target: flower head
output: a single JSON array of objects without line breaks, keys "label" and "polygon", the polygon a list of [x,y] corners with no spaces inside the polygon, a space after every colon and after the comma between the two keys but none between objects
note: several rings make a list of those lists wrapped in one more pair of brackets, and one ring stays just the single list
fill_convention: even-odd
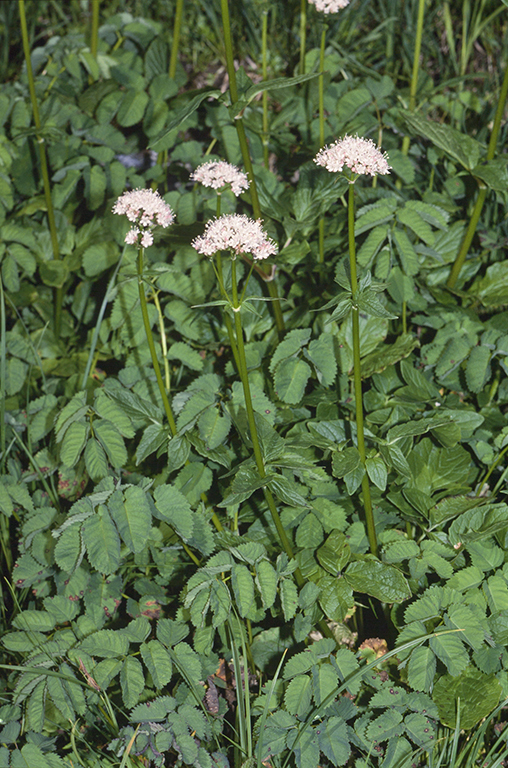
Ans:
[{"label": "flower head", "polygon": [[125,237],[125,242],[134,245],[138,243],[145,247],[153,245],[153,236],[151,230],[157,225],[166,228],[174,222],[174,214],[171,208],[162,198],[159,193],[150,189],[137,189],[125,193],[119,197],[113,207],[113,213],[126,215],[129,220],[135,224],[127,233]]},{"label": "flower head", "polygon": [[309,2],[315,6],[317,11],[322,12],[326,14],[336,13],[340,10],[346,8],[349,4],[350,0],[309,0]]},{"label": "flower head", "polygon": [[195,238],[192,245],[198,252],[207,256],[213,256],[217,251],[229,249],[236,255],[250,253],[255,260],[267,258],[277,252],[277,245],[263,232],[261,220],[253,220],[245,215],[235,214],[228,214],[209,221],[202,236]]},{"label": "flower head", "polygon": [[368,174],[372,176],[379,174],[385,175],[389,173],[391,168],[388,164],[386,153],[382,153],[376,146],[372,140],[347,135],[328,147],[321,149],[314,159],[315,164],[323,166],[330,172],[340,172],[345,165],[352,172],[356,174]]},{"label": "flower head", "polygon": [[247,175],[235,166],[225,161],[209,161],[199,166],[191,175],[191,179],[201,183],[205,186],[215,189],[220,189],[229,184],[235,196],[239,196],[244,191],[248,189],[249,183]]}]

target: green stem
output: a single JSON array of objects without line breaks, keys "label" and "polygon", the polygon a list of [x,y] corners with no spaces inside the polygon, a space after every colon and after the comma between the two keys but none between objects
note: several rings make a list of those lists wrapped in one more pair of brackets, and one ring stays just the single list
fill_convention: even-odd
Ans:
[{"label": "green stem", "polygon": [[[262,119],[262,138],[264,165],[267,170],[269,167],[269,131],[268,108],[268,95],[267,91],[263,91],[262,96],[262,108],[263,112]],[[268,10],[265,6],[262,13],[262,73],[263,81],[267,81],[267,75],[268,71],[267,64],[267,49]]]},{"label": "green stem", "polygon": [[[447,288],[453,289],[458,278],[467,255],[476,230],[488,189],[484,186],[481,186],[464,238],[447,282]],[[508,66],[506,66],[503,81],[497,106],[496,113],[487,151],[486,160],[489,161],[493,159],[496,151],[497,142],[508,93]]]},{"label": "green stem", "polygon": [[[60,260],[60,253],[50,183],[45,147],[45,140],[41,133],[41,124],[31,60],[24,0],[18,0],[19,6],[20,23],[25,61],[26,65],[29,89],[40,159],[41,173],[43,183],[53,255],[55,260]],[[54,330],[56,338],[60,335],[62,305],[63,301],[63,289],[58,287],[55,291]]]},{"label": "green stem", "polygon": [[[324,128],[324,68],[325,46],[327,26],[324,22],[322,25],[320,53],[320,65],[319,88],[318,94],[319,100],[319,135],[320,147],[324,147],[324,137],[325,133]],[[318,226],[319,242],[318,263],[324,264],[324,217],[320,217]]]},{"label": "green stem", "polygon": [[301,0],[300,21],[300,63],[299,67],[301,75],[305,74],[306,34],[307,16],[307,0]]},{"label": "green stem", "polygon": [[493,472],[500,463],[503,457],[508,451],[508,445],[503,448],[496,460],[491,465],[482,481],[478,484],[478,488],[476,494],[477,497],[479,497],[483,487],[487,482]]},{"label": "green stem", "polygon": [[[249,187],[253,212],[255,219],[261,219],[261,211],[254,172],[249,150],[245,129],[242,116],[238,114],[234,121],[236,128],[244,165],[250,182]],[[221,0],[221,7],[228,77],[231,102],[233,106],[238,100],[238,93],[236,81],[236,72],[234,66],[234,60],[229,12],[228,0]],[[273,300],[272,304],[276,323],[279,334],[284,332],[285,326],[277,290],[275,283],[270,281],[266,283],[269,294]],[[266,274],[269,274],[268,267]]]},{"label": "green stem", "polygon": [[144,326],[153,366],[164,408],[169,425],[173,436],[177,435],[177,428],[162,377],[156,351],[149,319],[143,279],[143,258],[144,250],[141,246],[138,251],[138,259],[137,263],[138,269],[138,283],[140,303]]},{"label": "green stem", "polygon": [[[410,89],[409,111],[413,112],[416,105],[416,97],[418,81],[418,75],[420,67],[420,58],[423,30],[425,4],[425,0],[419,0],[418,9],[417,23],[413,61],[412,75]],[[404,155],[408,154],[410,143],[410,139],[409,135],[405,135],[403,140],[402,151]]]},{"label": "green stem", "polygon": [[179,44],[182,20],[183,12],[183,0],[176,0],[176,4],[173,28],[173,35],[170,60],[169,69],[169,76],[172,80],[175,78],[178,56]]},{"label": "green stem", "polygon": [[[266,473],[254,415],[243,338],[243,331],[241,319],[241,307],[238,297],[236,277],[236,259],[232,257],[232,305],[235,322],[236,339],[240,367],[239,372],[242,384],[250,433],[256,465],[261,478],[266,478]],[[272,493],[269,488],[264,487],[264,494],[281,543],[289,559],[294,559],[292,548],[279,516]],[[295,577],[300,587],[304,585],[305,581],[299,569],[295,569]]]},{"label": "green stem", "polygon": [[[240,372],[240,363],[237,346],[234,333],[232,322],[229,315],[226,310],[224,313],[224,319],[232,352],[234,358],[237,371]],[[222,263],[222,257],[220,251],[216,255],[216,272],[220,290],[224,298],[228,299],[227,293],[224,285]]]},{"label": "green stem", "polygon": [[[360,349],[359,310],[355,305],[352,310],[354,377],[355,405],[358,449],[364,469],[362,484],[364,506],[368,536],[371,553],[377,556],[378,549],[373,514],[369,482],[366,467],[366,452],[365,447],[362,390]],[[354,189],[354,182],[349,185],[348,208],[349,257],[350,261],[352,299],[354,305],[358,287],[356,261],[355,232]]]}]

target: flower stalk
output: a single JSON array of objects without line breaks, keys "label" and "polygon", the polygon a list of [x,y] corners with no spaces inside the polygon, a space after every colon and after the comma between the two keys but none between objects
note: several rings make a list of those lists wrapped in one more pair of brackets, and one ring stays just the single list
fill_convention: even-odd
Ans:
[{"label": "flower stalk", "polygon": [[[251,201],[255,220],[261,218],[261,211],[253,167],[242,117],[241,114],[235,116],[234,122],[237,132],[244,165],[247,172],[250,184]],[[227,68],[231,101],[233,106],[238,100],[238,93],[236,79],[229,12],[228,0],[221,0],[221,9],[223,26]],[[273,301],[274,317],[279,334],[285,330],[285,325],[277,289],[275,282],[265,280],[268,292]]]},{"label": "flower stalk", "polygon": [[[42,128],[35,89],[35,83],[32,69],[24,0],[18,0],[21,32],[29,89],[39,153],[41,173],[43,184],[53,256],[54,260],[60,260],[60,252],[53,204],[45,145],[45,140],[42,134]],[[57,339],[60,333],[63,296],[63,287],[55,288],[54,332]]]}]

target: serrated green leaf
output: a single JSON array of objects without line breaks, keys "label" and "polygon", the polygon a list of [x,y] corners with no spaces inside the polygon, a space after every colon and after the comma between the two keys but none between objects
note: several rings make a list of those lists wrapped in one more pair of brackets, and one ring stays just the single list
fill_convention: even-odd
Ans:
[{"label": "serrated green leaf", "polygon": [[316,554],[319,562],[323,568],[336,577],[343,569],[349,561],[351,556],[350,548],[344,533],[334,530],[328,537],[325,543],[318,549]]},{"label": "serrated green leaf", "polygon": [[163,520],[167,521],[174,528],[184,541],[189,540],[192,535],[194,526],[193,515],[189,502],[179,490],[173,486],[169,485],[158,486],[154,493],[155,505]]},{"label": "serrated green leaf", "polygon": [[56,544],[54,552],[55,561],[62,570],[68,573],[74,569],[82,552],[82,542],[80,529],[80,525],[73,525],[63,531]]},{"label": "serrated green leaf", "polygon": [[377,560],[367,559],[369,560],[360,560],[350,563],[345,572],[344,577],[355,591],[366,593],[378,599],[382,602],[393,603],[403,602],[411,597],[411,591],[406,579],[400,571],[393,566],[382,563]]},{"label": "serrated green leaf", "polygon": [[251,608],[254,602],[254,582],[250,571],[245,565],[239,564],[234,564],[231,570],[231,581],[236,603],[240,616],[245,617]]},{"label": "serrated green leaf", "polygon": [[285,621],[287,621],[294,617],[295,614],[298,607],[298,592],[295,583],[289,579],[282,579],[279,586],[281,602]]},{"label": "serrated green leaf", "polygon": [[312,691],[311,678],[307,675],[296,675],[290,682],[284,695],[284,702],[288,712],[302,719],[309,715],[312,696]]},{"label": "serrated green leaf", "polygon": [[360,466],[361,462],[360,453],[356,447],[350,447],[338,452],[334,452],[332,458],[332,472],[335,477],[341,478],[348,473],[352,472]]},{"label": "serrated green leaf", "polygon": [[489,715],[499,702],[502,691],[502,686],[494,675],[486,675],[470,665],[457,675],[448,674],[439,678],[434,687],[433,698],[438,708],[441,722],[451,728],[456,728],[458,700],[460,699],[460,728],[467,730],[473,728],[480,720]]},{"label": "serrated green leaf", "polygon": [[108,465],[105,452],[101,444],[94,438],[89,438],[86,445],[84,456],[86,469],[92,480],[98,481],[107,475],[108,471]]},{"label": "serrated green leaf", "polygon": [[349,743],[347,727],[345,722],[341,718],[333,716],[326,719],[326,723],[324,728],[320,729],[319,738],[319,745],[321,751],[335,767],[345,765],[349,758],[351,748]]},{"label": "serrated green leaf", "polygon": [[312,332],[308,329],[294,329],[288,333],[284,339],[279,344],[272,357],[270,364],[270,372],[274,373],[278,364],[284,360],[292,357],[298,353],[307,343],[310,338]]},{"label": "serrated green leaf", "polygon": [[374,456],[376,457],[367,458],[365,466],[366,466],[367,473],[370,479],[381,491],[385,491],[387,480],[387,469],[383,459],[379,456]]},{"label": "serrated green leaf", "polygon": [[128,708],[132,707],[137,703],[144,688],[144,677],[142,667],[139,661],[134,656],[128,655],[124,660],[120,674],[120,681],[124,706]]},{"label": "serrated green leaf", "polygon": [[87,424],[78,421],[70,424],[63,437],[60,450],[60,455],[63,463],[68,467],[72,467],[77,463],[84,448],[89,432],[89,428]]},{"label": "serrated green leaf", "polygon": [[469,390],[476,393],[481,391],[490,377],[490,366],[491,350],[484,346],[475,346],[471,351],[468,358],[466,368],[466,381]]},{"label": "serrated green leaf", "polygon": [[201,494],[206,493],[212,484],[213,474],[211,470],[201,462],[192,462],[181,469],[174,481],[174,486],[181,491],[188,500],[192,506],[199,503],[201,498]]},{"label": "serrated green leaf", "polygon": [[447,668],[449,673],[454,676],[459,675],[467,666],[469,662],[469,657],[460,638],[459,633],[452,633],[448,634],[437,635],[430,638],[429,645],[436,656]]},{"label": "serrated green leaf", "polygon": [[408,683],[414,690],[430,692],[432,687],[436,670],[436,659],[430,648],[426,647],[418,647],[412,650],[408,665]]},{"label": "serrated green leaf", "polygon": [[129,642],[127,636],[118,631],[110,630],[100,630],[88,636],[77,646],[78,650],[81,649],[90,656],[98,656],[109,659],[126,656],[128,652]]},{"label": "serrated green leaf", "polygon": [[311,361],[315,368],[318,380],[324,387],[330,387],[333,383],[335,379],[337,371],[337,365],[335,357],[332,334],[327,333],[323,333],[319,338],[311,341],[305,353],[306,358]]},{"label": "serrated green leaf", "polygon": [[261,560],[255,564],[256,573],[255,577],[255,581],[261,595],[262,602],[265,609],[270,608],[275,602],[277,587],[277,573],[271,564],[266,560]]},{"label": "serrated green leaf", "polygon": [[403,110],[404,119],[415,133],[428,139],[468,170],[472,170],[478,163],[480,157],[483,152],[481,144],[470,136],[442,123],[435,122],[407,110]]},{"label": "serrated green leaf", "polygon": [[231,419],[227,413],[223,415],[219,409],[215,407],[210,407],[201,414],[198,420],[198,425],[200,436],[210,450],[215,449],[225,441],[229,433],[231,426]]},{"label": "serrated green leaf", "polygon": [[332,665],[328,664],[323,664],[313,668],[312,672],[313,690],[314,699],[317,706],[319,706],[329,697],[329,702],[333,701],[331,694],[337,691],[338,685],[338,675]]},{"label": "serrated green leaf", "polygon": [[122,468],[127,462],[127,453],[122,435],[115,425],[111,422],[103,419],[93,421],[93,426],[95,434],[105,451],[111,465],[116,468]]},{"label": "serrated green leaf", "polygon": [[295,405],[299,403],[303,397],[308,380],[311,374],[310,366],[304,361],[296,357],[293,357],[282,360],[277,366],[274,376],[274,385],[277,395],[283,402]]},{"label": "serrated green leaf", "polygon": [[82,527],[82,533],[83,541],[86,547],[89,561],[93,568],[103,574],[109,575],[117,570],[120,562],[120,540],[115,526],[112,521],[107,509],[104,505],[99,505],[94,515],[87,518]]},{"label": "serrated green leaf", "polygon": [[175,710],[176,706],[176,700],[170,696],[163,696],[146,703],[139,704],[131,711],[129,718],[132,723],[159,722],[165,719],[167,714]]},{"label": "serrated green leaf", "polygon": [[115,491],[110,497],[107,505],[111,516],[123,541],[132,552],[141,552],[144,548],[150,534],[152,520],[151,509],[143,489],[137,486],[133,486],[126,489],[122,495],[121,491]]}]

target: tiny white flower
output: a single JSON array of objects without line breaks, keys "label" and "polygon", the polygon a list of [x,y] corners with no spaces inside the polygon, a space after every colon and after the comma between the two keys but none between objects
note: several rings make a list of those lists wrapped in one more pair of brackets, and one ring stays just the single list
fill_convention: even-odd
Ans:
[{"label": "tiny white flower", "polygon": [[125,242],[132,245],[139,243],[145,248],[153,244],[153,237],[151,230],[157,225],[167,228],[174,222],[174,214],[171,208],[162,198],[159,193],[150,189],[136,189],[125,193],[119,197],[113,207],[113,213],[127,216],[128,220],[136,224],[126,233]]},{"label": "tiny white flower", "polygon": [[241,171],[235,166],[225,161],[208,161],[197,168],[191,175],[191,179],[214,189],[220,189],[229,184],[235,196],[238,196],[244,191],[248,189],[249,185],[247,174]]},{"label": "tiny white flower", "polygon": [[209,221],[202,236],[195,238],[191,245],[200,253],[210,257],[220,250],[231,250],[235,255],[246,254],[251,254],[255,260],[264,259],[277,253],[277,246],[266,234],[262,228],[262,220],[253,220],[245,215],[235,214],[228,214]]},{"label": "tiny white flower", "polygon": [[314,159],[315,163],[326,168],[329,172],[341,172],[345,165],[353,174],[367,174],[374,176],[378,174],[385,175],[390,172],[387,155],[381,152],[371,139],[358,138],[347,135],[330,146],[322,148]]},{"label": "tiny white flower", "polygon": [[346,8],[349,4],[350,0],[309,0],[309,2],[315,6],[317,11],[322,12],[326,14],[336,13],[340,10]]}]

